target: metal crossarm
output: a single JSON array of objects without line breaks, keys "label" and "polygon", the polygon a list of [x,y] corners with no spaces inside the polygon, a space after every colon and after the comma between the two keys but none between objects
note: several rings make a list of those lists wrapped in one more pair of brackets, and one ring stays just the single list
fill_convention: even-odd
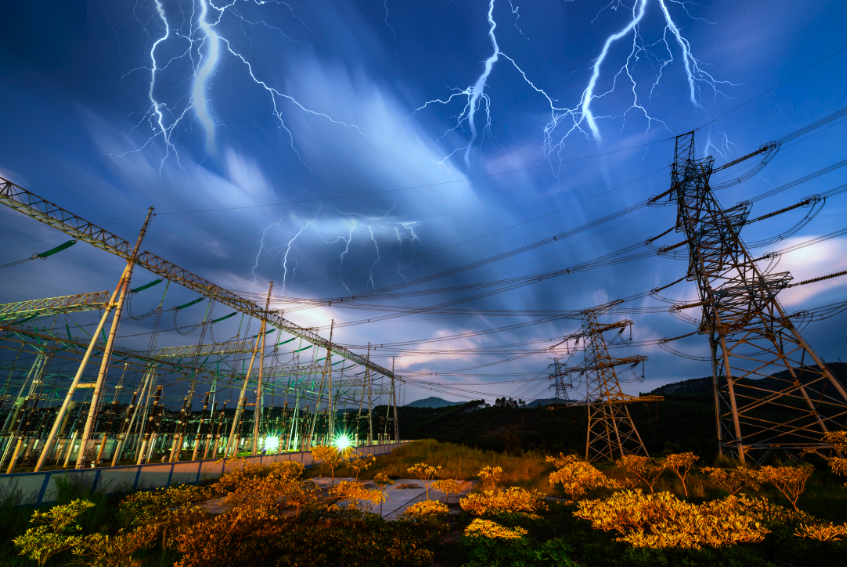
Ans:
[{"label": "metal crossarm", "polygon": [[710,180],[713,170],[713,158],[695,159],[693,132],[677,137],[670,194],[677,206],[677,230],[684,233],[690,256],[688,279],[697,283],[700,301],[674,305],[675,311],[700,306],[702,310],[702,321],[698,333],[707,335],[710,343],[717,433],[721,449],[732,453],[743,462],[748,456],[761,463],[774,451],[788,453],[793,458],[832,448],[821,439],[830,429],[842,429],[847,415],[847,393],[826,365],[810,347],[777,300],[778,293],[790,285],[791,276],[787,272],[769,273],[759,267],[740,237],[741,228],[747,223],[750,202],[723,209],[714,195]]},{"label": "metal crossarm", "polygon": [[157,352],[156,357],[163,358],[172,358],[181,357],[188,358],[196,356],[217,355],[226,355],[240,353],[252,352],[253,348],[252,341],[239,341],[219,343],[168,347],[164,347]]},{"label": "metal crossarm", "polygon": [[64,296],[52,298],[36,299],[0,305],[0,321],[6,321],[17,320],[42,315],[101,309],[109,301],[109,291],[89,293]]},{"label": "metal crossarm", "polygon": [[[273,311],[267,312],[254,302],[240,296],[148,251],[138,254],[136,264],[160,276],[255,318],[324,349],[328,349],[339,356],[362,365],[385,376],[402,380],[391,371],[370,361],[366,357],[329,342],[313,330],[292,323]],[[28,216],[99,248],[128,260],[132,253],[132,247],[127,241],[107,231],[5,179],[0,176],[0,202]]]}]

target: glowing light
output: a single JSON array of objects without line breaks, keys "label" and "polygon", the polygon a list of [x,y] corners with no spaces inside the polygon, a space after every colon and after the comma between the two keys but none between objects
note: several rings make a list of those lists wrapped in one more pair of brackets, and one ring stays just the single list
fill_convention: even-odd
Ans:
[{"label": "glowing light", "polygon": [[264,446],[265,452],[278,452],[279,448],[279,437],[275,436],[270,436],[265,438]]},{"label": "glowing light", "polygon": [[344,450],[349,448],[352,446],[351,439],[346,435],[340,435],[335,439],[334,444],[337,449]]}]

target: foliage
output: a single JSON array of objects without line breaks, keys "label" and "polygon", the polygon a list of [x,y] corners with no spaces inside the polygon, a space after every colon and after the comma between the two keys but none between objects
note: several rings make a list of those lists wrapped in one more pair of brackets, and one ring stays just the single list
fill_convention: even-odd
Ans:
[{"label": "foliage", "polygon": [[426,499],[429,500],[429,485],[424,481],[435,479],[440,473],[443,467],[439,466],[432,466],[422,462],[423,463],[418,463],[407,469],[408,473],[413,475],[420,479],[424,484],[426,492]]},{"label": "foliage", "polygon": [[374,464],[376,460],[373,455],[367,455],[363,457],[357,456],[352,456],[347,462],[346,466],[355,472],[355,479],[357,480],[360,473],[369,469]]},{"label": "foliage", "polygon": [[734,495],[742,489],[747,488],[754,490],[758,490],[759,486],[759,477],[755,471],[740,465],[733,469],[704,467],[700,471],[708,475],[710,481],[715,485],[727,491],[730,495]]},{"label": "foliage", "polygon": [[797,501],[800,495],[805,489],[806,483],[814,471],[813,465],[807,463],[796,467],[784,466],[779,467],[769,466],[761,467],[758,472],[758,476],[761,482],[766,482],[775,486],[791,503],[795,510],[797,510]]},{"label": "foliage", "polygon": [[654,488],[656,483],[666,468],[661,464],[657,464],[648,457],[635,455],[626,455],[616,461],[616,466],[635,476],[647,485],[651,493],[654,493]]},{"label": "foliage", "polygon": [[477,516],[495,516],[505,514],[521,514],[532,515],[536,512],[548,508],[544,502],[544,495],[537,491],[530,491],[517,487],[512,487],[505,490],[493,491],[486,490],[481,494],[477,493],[471,494],[461,500],[460,504],[463,510]]},{"label": "foliage", "polygon": [[447,496],[447,502],[449,505],[449,498],[450,494],[459,494],[461,491],[461,485],[455,479],[444,479],[436,481],[431,484],[431,489],[445,493]]},{"label": "foliage", "polygon": [[503,473],[502,467],[496,466],[486,466],[477,473],[484,483],[490,483],[490,487],[492,490],[496,489],[496,482],[499,480]]},{"label": "foliage", "polygon": [[400,516],[401,518],[408,519],[419,519],[428,516],[448,514],[448,508],[444,503],[437,501],[430,501],[426,500],[424,501],[418,502],[408,507]]},{"label": "foliage", "polygon": [[343,464],[348,454],[352,452],[352,448],[348,448],[340,449],[330,445],[317,445],[310,450],[314,461],[320,461],[325,465],[330,468],[331,472],[332,483],[334,484],[334,477],[335,469]]},{"label": "foliage", "polygon": [[364,501],[367,503],[380,504],[386,499],[383,490],[372,490],[366,489],[361,483],[347,481],[343,481],[329,490],[329,497],[333,504],[345,500],[351,500],[348,506],[356,507],[360,506],[359,501]]},{"label": "foliage", "polygon": [[548,476],[550,484],[561,484],[564,492],[570,496],[571,500],[578,500],[589,490],[599,488],[615,488],[616,484],[588,462],[582,461],[574,455],[564,455],[560,453],[558,457],[547,457],[547,461],[555,465],[558,469]]},{"label": "foliage", "polygon": [[464,531],[465,537],[483,537],[491,539],[519,539],[527,534],[527,530],[520,527],[508,528],[490,520],[474,519],[468,527]]},{"label": "foliage", "polygon": [[568,557],[574,550],[561,539],[552,539],[539,543],[533,541],[526,537],[518,539],[507,539],[480,537],[464,537],[461,542],[468,552],[469,560],[462,564],[465,567],[546,566],[555,567],[575,567],[579,565]]},{"label": "foliage", "polygon": [[147,548],[156,535],[156,526],[143,526],[130,530],[122,530],[113,536],[107,534],[97,533],[85,536],[80,544],[73,549],[74,556],[78,557],[78,564],[96,567],[140,567],[144,563],[138,556],[139,552]]},{"label": "foliage", "polygon": [[823,438],[824,441],[832,444],[836,451],[840,453],[847,453],[847,431],[839,430],[841,431],[832,431],[825,434]]},{"label": "foliage", "polygon": [[674,472],[680,479],[682,483],[686,498],[688,495],[688,491],[686,483],[686,479],[691,469],[699,458],[698,456],[690,452],[680,453],[668,455],[663,462],[664,467]]},{"label": "foliage", "polygon": [[614,530],[621,536],[616,540],[627,542],[637,548],[688,548],[717,547],[745,542],[760,542],[769,531],[754,514],[746,513],[746,500],[731,496],[726,499],[708,503],[700,507],[680,500],[668,492],[646,495],[639,490],[617,492],[605,500],[592,500],[580,502],[575,516],[591,521],[594,528],[606,531]]},{"label": "foliage", "polygon": [[24,555],[36,561],[39,565],[43,565],[53,556],[66,550],[79,546],[82,540],[79,534],[81,528],[76,522],[78,516],[95,504],[79,499],[65,505],[55,506],[45,512],[34,512],[30,521],[38,526],[29,529],[22,535],[14,539],[13,543],[20,549],[20,555]]},{"label": "foliage", "polygon": [[835,524],[831,523],[825,524],[804,524],[798,527],[795,533],[798,537],[807,538],[822,542],[838,541],[847,539],[847,524]]}]

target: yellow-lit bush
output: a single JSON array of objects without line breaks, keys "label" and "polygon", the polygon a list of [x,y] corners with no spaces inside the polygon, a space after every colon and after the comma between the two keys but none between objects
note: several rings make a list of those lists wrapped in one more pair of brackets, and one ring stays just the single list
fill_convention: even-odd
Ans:
[{"label": "yellow-lit bush", "polygon": [[540,510],[546,510],[547,506],[544,502],[544,494],[538,491],[530,491],[517,487],[512,487],[505,490],[495,491],[486,490],[481,494],[477,493],[471,494],[461,500],[460,504],[463,510],[478,516],[488,515],[493,516],[512,513],[528,515],[534,517],[534,513]]},{"label": "yellow-lit bush", "polygon": [[418,519],[430,516],[438,516],[448,514],[448,508],[444,503],[437,501],[430,501],[426,500],[424,501],[418,502],[408,507],[400,516],[400,518],[407,519]]},{"label": "yellow-lit bush", "polygon": [[548,478],[551,485],[561,484],[564,492],[570,496],[571,500],[579,500],[589,489],[604,488],[617,488],[615,482],[607,477],[600,471],[587,462],[579,460],[575,455],[565,455],[561,454],[557,457],[547,457],[547,461],[554,464],[558,470],[550,474]]},{"label": "yellow-lit bush", "polygon": [[635,476],[647,485],[652,494],[654,491],[655,484],[664,471],[664,465],[655,463],[650,457],[634,455],[626,455],[616,461],[616,466]]},{"label": "yellow-lit bush", "polygon": [[461,485],[455,479],[446,479],[432,482],[431,489],[445,493],[447,496],[447,502],[449,503],[450,494],[459,494],[461,491]]},{"label": "yellow-lit bush", "polygon": [[700,471],[708,475],[710,481],[715,485],[727,491],[730,495],[734,495],[742,489],[747,488],[756,491],[759,487],[758,474],[754,471],[742,466],[738,466],[732,469],[703,467]]},{"label": "yellow-lit bush", "polygon": [[814,467],[807,463],[800,466],[793,467],[785,466],[780,467],[766,466],[760,468],[758,472],[758,477],[760,481],[769,483],[776,487],[791,503],[795,510],[797,510],[797,501],[800,495],[805,489],[806,483],[814,471]]},{"label": "yellow-lit bush", "polygon": [[756,515],[747,512],[745,500],[731,496],[725,499],[708,503],[700,507],[680,500],[668,492],[646,495],[639,490],[617,492],[606,500],[589,500],[580,502],[575,513],[577,517],[591,521],[594,528],[606,531],[615,531],[621,536],[616,540],[630,543],[635,547],[658,548],[688,548],[717,547],[745,542],[761,541],[768,532]]},{"label": "yellow-lit bush", "polygon": [[39,525],[29,529],[22,535],[12,541],[20,550],[19,554],[26,556],[35,561],[39,565],[43,565],[54,555],[75,547],[81,544],[82,538],[79,534],[81,528],[76,522],[77,517],[95,504],[85,500],[77,499],[66,505],[55,506],[44,512],[35,511],[29,522]]},{"label": "yellow-lit bush", "polygon": [[821,542],[826,542],[843,540],[847,539],[847,524],[838,525],[830,523],[828,524],[806,524],[802,525],[796,530],[795,534],[799,537],[811,539]]},{"label": "yellow-lit bush", "polygon": [[465,529],[464,534],[467,537],[482,537],[490,539],[502,539],[506,540],[519,539],[528,533],[526,530],[520,527],[509,528],[492,521],[479,519],[474,519],[470,525]]}]

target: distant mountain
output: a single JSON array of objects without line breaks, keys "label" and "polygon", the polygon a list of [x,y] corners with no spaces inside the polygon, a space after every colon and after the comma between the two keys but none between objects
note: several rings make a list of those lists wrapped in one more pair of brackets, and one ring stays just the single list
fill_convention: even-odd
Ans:
[{"label": "distant mountain", "polygon": [[[667,384],[653,390],[649,394],[657,395],[678,394],[712,394],[712,376],[692,379]],[[784,370],[773,375],[773,377],[768,377],[755,380],[756,386],[765,390],[777,390],[787,387],[785,380],[791,379],[788,371]],[[847,386],[847,363],[835,362],[828,362],[827,365],[838,381]],[[797,373],[801,383],[805,383],[815,378],[815,375],[800,369]],[[821,382],[810,387],[814,391],[820,391]],[[817,365],[808,368],[818,369]]]},{"label": "distant mountain", "polygon": [[461,405],[466,402],[454,401],[448,401],[438,397],[429,397],[424,399],[418,400],[405,405],[405,407],[434,408],[438,408],[450,406]]}]

